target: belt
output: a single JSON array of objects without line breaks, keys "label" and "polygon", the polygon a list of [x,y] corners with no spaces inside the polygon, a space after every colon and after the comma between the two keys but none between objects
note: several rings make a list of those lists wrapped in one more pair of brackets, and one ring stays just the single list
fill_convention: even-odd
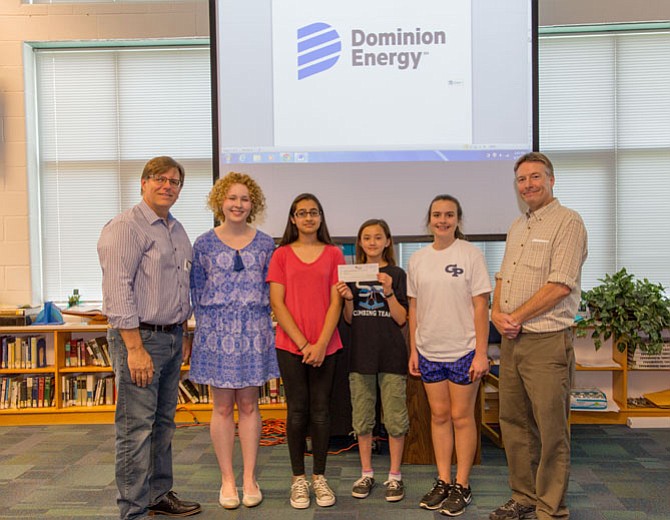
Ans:
[{"label": "belt", "polygon": [[139,329],[150,330],[156,332],[170,333],[175,332],[177,328],[182,326],[182,323],[178,323],[165,325],[159,325],[141,322],[139,324]]}]

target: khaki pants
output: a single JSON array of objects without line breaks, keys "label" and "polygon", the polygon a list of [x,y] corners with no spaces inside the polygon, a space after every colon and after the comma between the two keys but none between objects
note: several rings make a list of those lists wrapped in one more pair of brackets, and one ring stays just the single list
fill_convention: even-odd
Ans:
[{"label": "khaki pants", "polygon": [[502,338],[500,372],[500,422],[509,469],[509,482],[512,492],[512,498],[524,505],[536,505],[538,518],[568,518],[569,514],[565,502],[570,470],[570,428],[569,424],[570,394],[575,366],[572,331],[567,330],[551,333],[523,333],[513,340]]}]

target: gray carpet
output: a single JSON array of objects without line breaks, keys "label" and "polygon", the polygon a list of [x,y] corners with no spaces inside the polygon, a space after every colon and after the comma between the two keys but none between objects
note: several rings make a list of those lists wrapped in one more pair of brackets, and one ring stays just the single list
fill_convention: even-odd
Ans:
[{"label": "gray carpet", "polygon": [[[0,519],[36,518],[45,519],[117,519],[113,465],[113,426],[103,425],[70,426],[70,425],[28,427],[0,427]],[[218,506],[219,473],[206,425],[177,429],[174,444],[175,489],[182,497],[202,502],[203,512],[196,519],[349,520],[380,518],[387,520],[445,518],[437,513],[420,510],[417,505],[421,496],[430,488],[435,471],[431,466],[403,465],[403,476],[407,489],[406,499],[397,503],[385,503],[381,486],[376,487],[366,500],[357,500],[350,496],[351,485],[359,475],[358,455],[355,449],[329,457],[327,477],[339,500],[333,508],[319,508],[314,504],[305,511],[293,510],[288,503],[290,472],[286,445],[260,448],[258,477],[266,499],[258,508],[226,511]],[[573,426],[573,465],[568,498],[573,520],[670,520],[670,430],[633,430],[623,426]],[[504,452],[483,439],[483,464],[474,468],[471,480],[473,501],[461,519],[486,519],[489,512],[509,498]],[[381,451],[374,460],[378,481],[385,480],[389,462],[381,443]],[[333,450],[341,449],[347,439],[335,439]]]}]

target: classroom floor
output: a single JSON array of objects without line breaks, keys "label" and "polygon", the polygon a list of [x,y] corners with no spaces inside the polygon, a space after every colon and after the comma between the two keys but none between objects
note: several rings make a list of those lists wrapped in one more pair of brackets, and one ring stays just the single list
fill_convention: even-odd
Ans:
[{"label": "classroom floor", "polygon": [[[113,425],[57,426],[0,427],[0,519],[117,519],[113,462],[114,458]],[[257,508],[226,511],[218,506],[219,473],[206,425],[178,428],[174,442],[175,489],[183,498],[200,501],[204,511],[193,519],[360,520],[378,517],[387,520],[445,518],[437,513],[418,509],[419,498],[431,487],[434,471],[432,466],[403,465],[403,476],[406,486],[406,499],[397,503],[385,503],[381,485],[364,501],[350,496],[351,484],[359,476],[358,454],[355,448],[329,457],[327,477],[339,500],[333,508],[319,508],[313,504],[308,510],[293,510],[288,503],[289,471],[287,446],[260,447],[258,477],[266,500]],[[573,426],[573,461],[568,500],[572,520],[666,520],[670,518],[670,429],[638,430],[622,426],[593,426]],[[507,474],[504,452],[483,438],[482,465],[473,468],[471,480],[474,500],[460,519],[486,519],[490,511],[508,499]],[[378,481],[385,481],[388,460],[383,452],[374,457]],[[337,439],[332,449],[343,448],[345,439]]]}]

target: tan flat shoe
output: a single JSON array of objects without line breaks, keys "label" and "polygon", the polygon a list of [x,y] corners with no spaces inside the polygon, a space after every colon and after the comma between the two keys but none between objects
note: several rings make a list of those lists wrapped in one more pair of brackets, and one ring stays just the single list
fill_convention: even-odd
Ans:
[{"label": "tan flat shoe", "polygon": [[233,496],[225,496],[223,493],[223,488],[221,487],[219,497],[219,503],[223,508],[228,509],[235,509],[239,507],[240,501],[238,493]]},{"label": "tan flat shoe", "polygon": [[263,496],[260,487],[257,485],[258,492],[255,494],[249,494],[243,493],[242,504],[247,507],[253,507],[257,506],[262,502]]}]

